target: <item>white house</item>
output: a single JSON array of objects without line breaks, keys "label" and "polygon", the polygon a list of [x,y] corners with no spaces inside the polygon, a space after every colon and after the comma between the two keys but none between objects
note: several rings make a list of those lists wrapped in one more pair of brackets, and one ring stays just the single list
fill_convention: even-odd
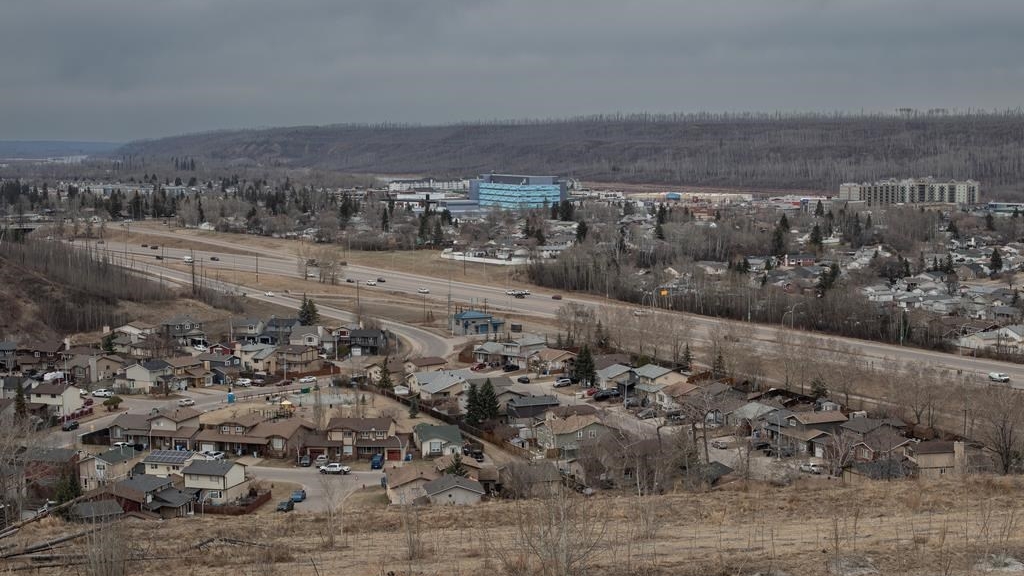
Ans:
[{"label": "white house", "polygon": [[449,454],[461,453],[463,441],[459,428],[454,425],[433,425],[424,423],[413,427],[413,437],[415,445],[419,447],[422,458],[433,458]]},{"label": "white house", "polygon": [[244,494],[247,488],[245,473],[245,465],[236,462],[224,460],[204,460],[194,460],[183,471],[185,489],[199,489],[199,502],[214,504],[224,504],[235,500]]},{"label": "white house", "polygon": [[432,504],[453,505],[469,505],[479,503],[485,491],[482,485],[475,480],[451,474],[446,474],[440,478],[424,483],[422,488],[426,496]]},{"label": "white house", "polygon": [[145,474],[158,477],[165,478],[171,475],[180,475],[184,469],[196,460],[206,460],[206,457],[195,452],[184,450],[154,450],[141,461]]},{"label": "white house", "polygon": [[31,389],[30,402],[47,405],[54,414],[61,415],[71,414],[79,410],[85,405],[80,393],[80,389],[65,382],[54,381],[44,382]]}]

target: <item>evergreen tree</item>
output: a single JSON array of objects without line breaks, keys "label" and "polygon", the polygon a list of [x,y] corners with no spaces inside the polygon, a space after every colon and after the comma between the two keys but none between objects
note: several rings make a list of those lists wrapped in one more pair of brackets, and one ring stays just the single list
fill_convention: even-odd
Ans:
[{"label": "evergreen tree", "polygon": [[943,271],[947,273],[954,273],[954,265],[951,253],[947,253],[943,267]]},{"label": "evergreen tree", "polygon": [[15,415],[20,419],[24,418],[27,414],[27,409],[25,391],[21,382],[19,382],[16,389],[15,404]]},{"label": "evergreen tree", "polygon": [[820,199],[819,199],[816,204],[814,215],[816,217],[820,217],[824,216],[824,210],[823,205]]},{"label": "evergreen tree", "polygon": [[576,239],[577,243],[582,243],[586,238],[588,231],[588,226],[585,221],[581,221],[578,222],[576,230]]},{"label": "evergreen tree", "polygon": [[816,399],[824,398],[828,396],[829,391],[825,382],[820,376],[813,378],[811,385],[811,395]]},{"label": "evergreen tree", "polygon": [[990,267],[993,272],[998,272],[1002,270],[1003,264],[1002,258],[998,248],[994,248],[991,255],[990,260]]},{"label": "evergreen tree", "polygon": [[563,200],[559,205],[558,215],[558,219],[568,222],[573,220],[574,212],[575,209],[572,203],[568,200]]},{"label": "evergreen tree", "polygon": [[447,474],[464,477],[468,476],[468,470],[463,461],[461,453],[457,452],[452,455],[452,463],[443,471]]},{"label": "evergreen tree", "polygon": [[773,233],[771,248],[772,255],[777,256],[784,256],[786,252],[786,244],[785,229],[781,226],[777,226]]},{"label": "evergreen tree", "polygon": [[660,204],[657,211],[656,216],[656,220],[657,224],[662,224],[666,223],[667,219],[667,212],[666,208],[664,204]]},{"label": "evergreen tree", "polygon": [[810,235],[809,239],[809,243],[817,249],[821,249],[823,242],[822,233],[819,225],[815,224],[812,229]]},{"label": "evergreen tree", "polygon": [[778,223],[778,227],[786,231],[790,231],[790,225],[787,216],[783,213]]},{"label": "evergreen tree", "polygon": [[1014,212],[1013,210],[1012,218],[1018,218],[1020,217],[1020,213],[1018,207],[1014,207]]},{"label": "evergreen tree", "polygon": [[388,361],[388,357],[386,355],[382,364],[381,376],[378,382],[378,386],[383,389],[387,390],[393,388],[393,384],[390,372],[387,368]]},{"label": "evergreen tree", "polygon": [[958,228],[955,222],[951,219],[947,227],[946,231],[950,233],[954,239],[960,239],[960,234]]},{"label": "evergreen tree", "polygon": [[484,415],[480,405],[479,391],[475,383],[471,383],[467,395],[466,414],[465,419],[466,423],[472,426],[478,426],[483,420]]},{"label": "evergreen tree", "polygon": [[59,479],[56,486],[55,499],[58,504],[63,504],[81,496],[82,492],[81,486],[79,482],[78,475],[68,472],[64,472]]},{"label": "evergreen tree", "polygon": [[386,210],[382,211],[381,223],[382,231],[384,232],[388,232],[390,228],[388,214]]},{"label": "evergreen tree", "polygon": [[680,368],[686,371],[692,370],[692,362],[693,358],[691,350],[688,342],[687,342],[684,349],[680,364],[681,364]]},{"label": "evergreen tree", "polygon": [[113,343],[115,338],[114,333],[110,333],[103,337],[101,345],[103,351],[107,353],[114,353],[114,348]]},{"label": "evergreen tree", "polygon": [[661,223],[657,223],[655,227],[654,232],[656,239],[661,240],[665,240],[665,235],[663,227]]},{"label": "evergreen tree", "polygon": [[301,325],[306,326],[312,326],[317,324],[320,318],[317,307],[314,301],[303,295],[303,300],[298,313],[298,319]]},{"label": "evergreen tree", "polygon": [[994,231],[996,229],[995,226],[994,218],[991,212],[988,212],[985,217],[986,229],[990,231]]},{"label": "evergreen tree", "polygon": [[481,387],[478,393],[478,403],[483,422],[489,421],[497,419],[499,415],[500,408],[496,393],[489,377]]},{"label": "evergreen tree", "polygon": [[408,413],[410,418],[417,418],[419,411],[419,404],[418,397],[414,396],[410,401],[410,405]]},{"label": "evergreen tree", "polygon": [[713,378],[718,379],[724,378],[726,374],[726,365],[723,353],[720,349],[716,355],[712,364],[712,368],[711,370]]},{"label": "evergreen tree", "polygon": [[441,244],[444,240],[444,234],[440,218],[435,218],[434,221],[432,235],[432,241],[435,246]]},{"label": "evergreen tree", "polygon": [[585,388],[596,383],[596,369],[591,351],[588,344],[584,344],[576,359],[574,371],[576,377]]}]

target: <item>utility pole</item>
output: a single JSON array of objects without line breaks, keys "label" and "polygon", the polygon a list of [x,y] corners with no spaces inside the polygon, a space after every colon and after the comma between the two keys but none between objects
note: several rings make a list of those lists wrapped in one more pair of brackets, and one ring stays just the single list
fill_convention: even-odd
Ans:
[{"label": "utility pole", "polygon": [[197,293],[196,280],[196,273],[195,268],[194,256],[191,255],[195,253],[193,253],[190,249],[190,262],[189,262],[191,273],[192,291],[193,295]]},{"label": "utility pole", "polygon": [[259,282],[259,276],[258,259],[258,255],[256,255],[255,258],[255,280],[258,285]]}]

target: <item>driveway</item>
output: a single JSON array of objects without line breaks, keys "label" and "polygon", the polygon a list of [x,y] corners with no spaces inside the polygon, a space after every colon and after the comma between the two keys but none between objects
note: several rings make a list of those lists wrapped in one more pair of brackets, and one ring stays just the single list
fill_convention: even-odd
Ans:
[{"label": "driveway", "polygon": [[348,475],[336,475],[320,474],[315,467],[303,468],[284,468],[260,466],[249,466],[246,471],[253,475],[256,479],[271,483],[276,482],[287,482],[301,485],[307,491],[307,501],[296,504],[295,512],[325,512],[328,507],[328,491],[334,490],[333,499],[336,505],[353,492],[364,487],[379,486],[383,473],[379,471],[354,471]]}]

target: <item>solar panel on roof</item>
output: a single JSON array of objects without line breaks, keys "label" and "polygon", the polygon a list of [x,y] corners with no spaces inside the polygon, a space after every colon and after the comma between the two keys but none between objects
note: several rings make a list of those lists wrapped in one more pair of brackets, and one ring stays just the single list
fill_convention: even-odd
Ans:
[{"label": "solar panel on roof", "polygon": [[182,464],[191,457],[193,453],[189,451],[158,450],[152,452],[146,460],[152,462],[157,462],[169,464]]}]

